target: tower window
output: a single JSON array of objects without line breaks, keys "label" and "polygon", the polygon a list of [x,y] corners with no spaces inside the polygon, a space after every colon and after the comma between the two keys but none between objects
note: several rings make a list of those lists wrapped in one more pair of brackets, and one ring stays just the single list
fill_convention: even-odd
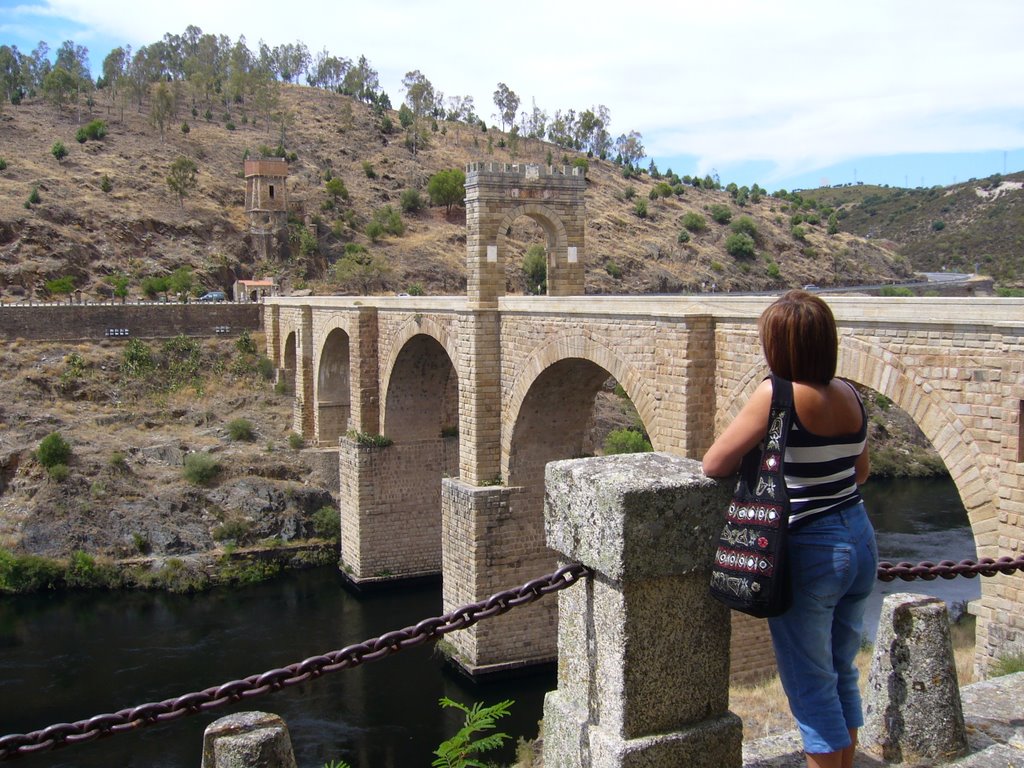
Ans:
[{"label": "tower window", "polygon": [[269,195],[270,199],[274,199],[275,195],[275,189],[274,185],[269,185]]}]

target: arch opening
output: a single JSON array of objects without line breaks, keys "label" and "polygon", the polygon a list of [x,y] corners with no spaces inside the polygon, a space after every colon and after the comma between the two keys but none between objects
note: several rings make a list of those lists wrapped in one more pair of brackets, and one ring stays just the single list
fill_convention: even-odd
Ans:
[{"label": "arch opening", "polygon": [[279,380],[284,382],[285,394],[294,394],[296,390],[297,364],[297,353],[296,349],[297,345],[296,334],[294,331],[288,333],[283,350],[283,376]]},{"label": "arch opening", "polygon": [[499,242],[504,266],[505,295],[548,295],[548,278],[552,270],[551,262],[556,249],[557,238],[553,225],[542,217],[523,213],[506,225]]},{"label": "arch opening", "polygon": [[322,444],[336,443],[339,437],[347,433],[351,412],[350,355],[349,335],[342,330],[335,327],[328,335],[322,347],[317,374],[317,388],[315,400],[317,404],[317,439]]},{"label": "arch opening", "polygon": [[446,437],[457,437],[458,425],[458,381],[454,366],[445,349],[436,339],[425,334],[417,334],[407,341],[397,357],[389,378],[383,418],[383,433],[396,443],[402,443]]}]

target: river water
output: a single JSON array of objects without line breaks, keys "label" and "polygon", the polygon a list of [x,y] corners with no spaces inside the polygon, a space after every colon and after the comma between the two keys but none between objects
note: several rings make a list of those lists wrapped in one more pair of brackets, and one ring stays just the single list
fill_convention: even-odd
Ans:
[{"label": "river water", "polygon": [[[188,596],[153,593],[76,593],[1,598],[0,608],[0,735],[24,732],[176,696],[275,668],[411,625],[442,612],[439,585],[406,586],[358,597],[345,590],[334,568],[292,574],[260,585]],[[536,736],[544,692],[555,686],[553,669],[513,680],[476,684],[453,671],[430,648],[419,647],[350,671],[343,671],[236,706],[15,761],[25,768],[58,767],[199,768],[203,728],[227,712],[259,709],[279,714],[288,722],[299,768],[319,768],[331,760],[346,760],[355,768],[410,768],[430,765],[433,749],[461,726],[461,714],[437,707],[441,695],[466,703],[514,698],[513,715],[500,721],[501,730],[528,739]],[[974,544],[955,488],[949,480],[872,481],[865,488],[883,559],[912,561],[974,558]],[[868,619],[873,637],[882,595],[898,591],[925,592],[958,604],[979,596],[979,581],[960,578],[949,581],[879,583]],[[515,752],[512,746],[495,757],[510,763]]]}]

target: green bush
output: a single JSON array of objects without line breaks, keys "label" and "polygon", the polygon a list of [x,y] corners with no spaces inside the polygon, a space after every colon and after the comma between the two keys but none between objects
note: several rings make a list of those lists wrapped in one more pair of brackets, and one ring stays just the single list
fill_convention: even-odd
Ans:
[{"label": "green bush", "polygon": [[747,234],[741,233],[732,233],[726,240],[725,247],[727,252],[735,258],[752,258],[756,252],[756,245],[753,237]]},{"label": "green bush", "polygon": [[754,220],[749,216],[741,216],[729,226],[733,232],[748,235],[756,241],[758,234],[757,226]]},{"label": "green bush", "polygon": [[78,130],[76,134],[76,139],[79,143],[83,143],[89,140],[101,140],[107,135],[107,124],[103,121],[98,119],[92,121]]},{"label": "green bush", "polygon": [[528,292],[532,294],[540,294],[546,292],[546,280],[547,264],[546,251],[543,245],[533,244],[527,250],[522,263],[522,269],[526,278]]},{"label": "green bush", "polygon": [[793,238],[804,243],[806,240],[807,231],[806,228],[800,225],[796,225],[792,227],[791,232]]},{"label": "green bush", "polygon": [[6,159],[2,157],[0,157],[0,171],[3,171],[7,169],[8,165]]},{"label": "green bush", "polygon": [[118,471],[125,471],[128,469],[127,458],[123,451],[115,450],[111,454],[108,460],[108,466]]},{"label": "green bush", "polygon": [[416,214],[425,207],[425,202],[419,191],[415,189],[407,189],[401,194],[400,201],[400,205],[402,212],[409,214]]},{"label": "green bush", "polygon": [[38,187],[33,187],[28,198],[27,202],[33,205],[38,205],[41,201],[41,197],[39,192]]},{"label": "green bush", "polygon": [[288,435],[288,443],[290,448],[294,450],[298,450],[304,447],[304,438],[298,433],[293,432]]},{"label": "green bush", "polygon": [[154,363],[151,351],[145,343],[137,339],[130,339],[125,347],[122,357],[121,370],[125,375],[133,377],[144,377],[154,370]]},{"label": "green bush", "polygon": [[642,432],[631,429],[617,429],[608,433],[604,443],[604,451],[605,455],[649,452],[653,450],[651,443],[646,439]]},{"label": "green bush", "polygon": [[78,549],[72,555],[65,572],[64,579],[67,586],[71,588],[109,588],[118,586],[119,579],[116,569],[108,563],[98,561],[92,556]]},{"label": "green bush", "polygon": [[264,380],[269,381],[273,379],[275,374],[275,367],[273,361],[264,356],[259,358],[257,365],[257,370],[259,374]]},{"label": "green bush", "polygon": [[227,426],[229,437],[234,441],[242,441],[251,442],[255,437],[253,426],[247,419],[239,418],[229,422]]},{"label": "green bush", "polygon": [[52,432],[42,439],[35,453],[36,458],[44,467],[49,468],[59,465],[66,465],[71,455],[71,448],[68,442],[57,432]]},{"label": "green bush", "polygon": [[70,476],[70,469],[66,464],[58,463],[47,467],[47,474],[54,482],[61,483],[65,481]]},{"label": "green bush", "polygon": [[937,221],[933,221],[931,227],[933,231],[941,231],[946,227],[945,222],[940,220],[935,220]]},{"label": "green bush", "polygon": [[243,354],[255,355],[257,352],[257,347],[248,330],[243,330],[235,343],[235,346],[238,351]]},{"label": "green bush", "polygon": [[108,174],[104,174],[101,178],[100,187],[102,192],[108,193],[112,190],[113,186],[112,181]]},{"label": "green bush", "polygon": [[685,244],[689,242],[691,238],[690,233],[684,229],[678,233],[677,238],[677,242],[680,244]]},{"label": "green bush", "polygon": [[767,276],[774,280],[779,280],[781,277],[781,271],[779,266],[775,261],[770,261],[767,266],[766,271]]},{"label": "green bush", "polygon": [[329,506],[325,506],[316,511],[312,516],[315,531],[317,535],[322,538],[336,540],[340,539],[340,519],[338,510]]},{"label": "green bush", "polygon": [[879,295],[886,297],[909,297],[914,295],[913,291],[909,288],[902,286],[883,286],[880,290]]},{"label": "green bush", "polygon": [[505,700],[485,708],[479,701],[470,707],[443,696],[439,702],[441,706],[457,708],[465,714],[464,724],[455,735],[441,744],[433,753],[438,757],[431,764],[432,768],[467,768],[486,765],[473,757],[477,754],[499,748],[510,736],[504,733],[493,733],[477,738],[478,733],[494,730],[496,719],[509,715],[513,700]]},{"label": "green bush", "polygon": [[721,204],[713,204],[710,208],[709,213],[712,219],[717,223],[724,225],[729,223],[732,216],[732,212],[728,206]]},{"label": "green bush", "polygon": [[207,453],[201,452],[195,452],[187,455],[184,460],[184,478],[195,485],[205,485],[213,481],[219,473],[221,468],[216,458]]},{"label": "green bush", "polygon": [[56,141],[51,147],[51,153],[56,160],[60,163],[69,154],[64,144],[60,141]]},{"label": "green bush", "polygon": [[605,264],[605,270],[608,275],[614,279],[621,279],[623,273],[621,267],[615,262],[609,259]]},{"label": "green bush", "polygon": [[232,541],[236,543],[242,543],[250,533],[252,529],[252,523],[247,520],[239,518],[227,521],[217,526],[211,531],[211,535],[214,540],[219,542],[226,541]]},{"label": "green bush", "polygon": [[362,168],[366,177],[369,179],[376,179],[377,175],[374,169],[372,164],[368,161],[364,160],[362,163]]},{"label": "green bush", "polygon": [[644,220],[648,215],[648,205],[647,200],[642,199],[638,199],[634,206],[634,211],[635,215]]},{"label": "green bush", "polygon": [[698,213],[692,211],[685,214],[682,218],[682,226],[688,231],[696,234],[704,231],[707,227],[707,223],[703,216]]},{"label": "green bush", "polygon": [[51,559],[35,555],[26,555],[18,556],[0,548],[0,590],[15,593],[27,593],[47,589],[54,589],[63,585],[64,569],[60,563]]}]

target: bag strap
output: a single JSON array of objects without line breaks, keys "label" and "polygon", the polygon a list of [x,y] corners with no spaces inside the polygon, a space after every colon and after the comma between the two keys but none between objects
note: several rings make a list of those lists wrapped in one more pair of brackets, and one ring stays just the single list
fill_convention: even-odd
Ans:
[{"label": "bag strap", "polygon": [[778,455],[777,475],[781,478],[784,472],[783,468],[786,445],[794,411],[792,382],[772,373],[771,377],[772,383],[772,400],[769,413],[768,428],[764,445],[764,453],[774,453]]}]

